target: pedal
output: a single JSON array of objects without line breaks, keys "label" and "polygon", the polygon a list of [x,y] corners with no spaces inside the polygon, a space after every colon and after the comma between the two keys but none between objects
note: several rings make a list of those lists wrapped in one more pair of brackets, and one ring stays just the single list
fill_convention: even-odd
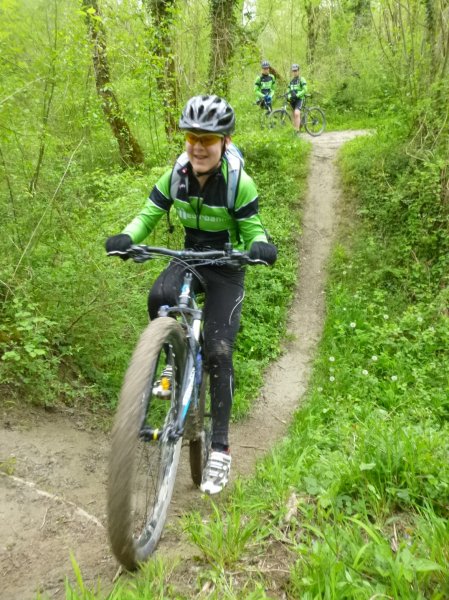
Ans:
[{"label": "pedal", "polygon": [[156,382],[156,384],[153,388],[153,395],[159,398],[167,399],[171,399],[171,393],[172,389],[171,382],[171,369],[169,373],[165,374],[163,373],[160,380]]}]

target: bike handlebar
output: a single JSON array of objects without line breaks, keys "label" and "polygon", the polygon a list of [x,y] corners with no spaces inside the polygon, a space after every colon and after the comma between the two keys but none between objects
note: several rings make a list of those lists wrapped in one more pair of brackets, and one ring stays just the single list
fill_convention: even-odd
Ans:
[{"label": "bike handlebar", "polygon": [[[312,97],[312,94],[311,93],[307,93],[303,95],[304,98],[308,98]],[[288,92],[282,95],[285,98],[287,98],[290,92]]]},{"label": "bike handlebar", "polygon": [[[173,250],[161,247],[155,247],[144,245],[133,245],[125,251],[114,251],[108,252],[108,256],[118,256],[124,258],[130,258],[135,262],[143,263],[153,258],[157,255],[165,256],[179,259],[181,261],[197,261],[201,264],[206,265],[234,265],[239,266],[247,264],[258,264],[269,265],[265,261],[258,259],[251,259],[248,252],[235,250],[230,247],[223,250],[208,250],[198,251],[185,249],[179,250]],[[200,266],[197,262],[196,266]]]}]

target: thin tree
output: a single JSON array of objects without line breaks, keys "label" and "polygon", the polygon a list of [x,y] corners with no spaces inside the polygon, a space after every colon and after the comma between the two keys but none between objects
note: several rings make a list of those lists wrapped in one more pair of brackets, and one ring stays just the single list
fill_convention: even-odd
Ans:
[{"label": "thin tree", "polygon": [[58,7],[56,1],[54,2],[53,25],[53,29],[49,21],[49,11],[46,12],[47,26],[47,31],[49,38],[49,70],[47,75],[44,80],[44,86],[42,102],[42,124],[39,145],[39,150],[35,168],[29,184],[29,192],[33,195],[36,191],[37,187],[46,149],[46,143],[49,124],[50,116],[56,85],[56,64],[58,48],[57,49],[58,31]]},{"label": "thin tree", "polygon": [[89,37],[92,44],[92,53],[97,93],[101,100],[101,105],[106,118],[119,145],[120,156],[126,165],[133,166],[140,166],[144,160],[142,149],[133,135],[122,113],[116,96],[112,89],[110,70],[107,55],[106,33],[99,9],[97,0],[83,0],[82,9],[86,16]]},{"label": "thin tree", "polygon": [[313,65],[316,55],[316,48],[318,39],[319,27],[319,18],[320,8],[311,0],[306,0],[305,4],[306,22],[307,44],[307,62],[309,65]]},{"label": "thin tree", "polygon": [[154,20],[154,26],[156,33],[156,42],[153,49],[154,54],[160,58],[162,64],[161,68],[157,70],[156,77],[157,85],[163,101],[165,131],[168,138],[171,139],[176,129],[176,119],[178,104],[178,88],[173,50],[172,29],[175,7],[175,0],[146,0],[146,6],[147,10]]}]

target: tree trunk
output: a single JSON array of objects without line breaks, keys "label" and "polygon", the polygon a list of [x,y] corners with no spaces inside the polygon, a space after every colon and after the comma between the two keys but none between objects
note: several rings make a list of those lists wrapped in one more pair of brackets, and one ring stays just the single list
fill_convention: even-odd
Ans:
[{"label": "tree trunk", "polygon": [[46,141],[52,103],[56,85],[56,63],[57,51],[58,29],[58,17],[57,4],[55,1],[54,5],[53,26],[53,31],[48,19],[48,12],[47,15],[47,30],[49,37],[49,72],[45,80],[43,95],[42,118],[42,125],[40,137],[38,157],[34,171],[29,184],[29,192],[33,195],[36,191],[46,149]]},{"label": "tree trunk", "polygon": [[168,139],[172,138],[177,126],[178,100],[179,95],[177,81],[174,57],[172,49],[172,29],[175,5],[176,0],[146,0],[146,6],[148,11],[154,19],[154,26],[157,33],[157,42],[153,50],[155,54],[161,58],[163,66],[158,72],[156,76],[159,91],[163,100],[165,131]]},{"label": "tree trunk", "polygon": [[97,0],[83,0],[83,11],[85,12],[89,35],[93,49],[93,62],[95,74],[96,89],[101,101],[103,111],[107,120],[118,143],[121,157],[125,164],[129,166],[138,166],[144,162],[144,155],[137,141],[134,137],[122,113],[117,99],[112,89],[110,71],[107,56],[106,34],[99,10]]},{"label": "tree trunk", "polygon": [[315,6],[312,1],[307,1],[305,4],[307,27],[307,62],[309,66],[313,65],[316,53],[316,46],[318,38],[319,18],[319,7]]},{"label": "tree trunk", "polygon": [[356,30],[369,26],[371,22],[371,0],[356,0],[353,6],[354,14],[354,26]]},{"label": "tree trunk", "polygon": [[210,0],[209,6],[211,26],[211,49],[209,65],[209,88],[211,92],[227,98],[229,92],[230,72],[231,62],[234,50],[234,41],[236,25],[235,11],[234,10],[237,4],[236,0]]}]

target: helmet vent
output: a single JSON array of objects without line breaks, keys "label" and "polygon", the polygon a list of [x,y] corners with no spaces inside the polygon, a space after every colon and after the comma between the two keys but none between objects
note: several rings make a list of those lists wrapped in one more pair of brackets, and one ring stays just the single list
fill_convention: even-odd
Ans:
[{"label": "helmet vent", "polygon": [[235,123],[235,114],[233,109],[226,100],[216,95],[203,95],[193,97],[188,101],[181,116],[179,123],[180,129],[187,130],[198,130],[225,135],[229,135],[234,131]]}]

